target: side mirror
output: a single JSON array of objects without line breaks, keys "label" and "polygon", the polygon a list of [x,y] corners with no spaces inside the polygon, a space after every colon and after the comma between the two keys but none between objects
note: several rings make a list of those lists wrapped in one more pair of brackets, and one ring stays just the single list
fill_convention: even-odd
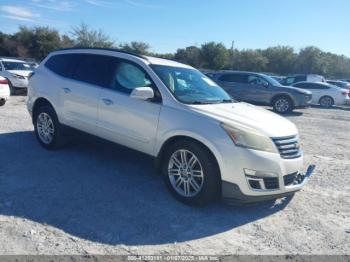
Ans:
[{"label": "side mirror", "polygon": [[266,88],[270,87],[269,86],[269,83],[267,82],[263,82],[262,86]]},{"label": "side mirror", "polygon": [[138,87],[133,89],[130,95],[131,98],[142,100],[148,100],[154,98],[154,92],[152,88],[148,87]]}]

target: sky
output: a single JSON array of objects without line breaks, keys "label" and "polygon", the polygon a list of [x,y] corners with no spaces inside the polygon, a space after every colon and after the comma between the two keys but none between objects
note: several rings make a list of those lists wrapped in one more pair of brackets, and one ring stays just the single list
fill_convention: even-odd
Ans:
[{"label": "sky", "polygon": [[175,52],[177,48],[182,48],[192,45],[199,46],[204,43],[211,41],[222,42],[229,48],[234,40],[234,47],[239,49],[260,48],[281,45],[293,46],[297,50],[306,46],[313,45],[330,52],[350,56],[350,0],[203,0],[74,0],[0,0],[0,31],[7,33],[12,33],[17,31],[19,25],[34,26],[49,26],[57,29],[61,33],[69,34],[73,27],[83,22],[95,29],[102,29],[115,43],[122,43],[132,41],[143,41],[150,44],[152,51],[161,53]]}]

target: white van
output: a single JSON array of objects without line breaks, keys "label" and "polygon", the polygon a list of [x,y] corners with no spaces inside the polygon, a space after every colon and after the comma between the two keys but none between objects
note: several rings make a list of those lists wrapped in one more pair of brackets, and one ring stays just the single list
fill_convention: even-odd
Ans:
[{"label": "white van", "polygon": [[324,77],[320,75],[314,74],[301,74],[297,75],[289,76],[280,81],[282,85],[292,85],[299,82],[324,82],[326,81]]}]

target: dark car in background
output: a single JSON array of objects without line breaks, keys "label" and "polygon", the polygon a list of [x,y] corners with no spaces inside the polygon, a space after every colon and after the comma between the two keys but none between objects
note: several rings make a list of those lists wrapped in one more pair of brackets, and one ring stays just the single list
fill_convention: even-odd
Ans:
[{"label": "dark car in background", "polygon": [[222,72],[208,73],[207,75],[223,88],[236,100],[249,102],[259,104],[272,106],[275,112],[282,113],[287,113],[296,108],[303,108],[311,106],[312,93],[309,91],[287,86],[283,86],[276,80],[266,75],[252,72],[232,71],[220,71]]}]

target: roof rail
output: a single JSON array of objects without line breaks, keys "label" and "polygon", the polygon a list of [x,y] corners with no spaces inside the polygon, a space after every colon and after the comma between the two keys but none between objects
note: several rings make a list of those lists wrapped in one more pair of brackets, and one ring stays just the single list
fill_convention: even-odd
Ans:
[{"label": "roof rail", "polygon": [[99,50],[112,51],[116,52],[123,53],[135,56],[143,59],[148,60],[146,56],[141,55],[134,53],[122,50],[121,50],[114,48],[107,48],[89,47],[84,47],[80,48],[78,47],[74,47],[72,48],[67,48],[59,49],[52,52],[54,52],[58,51],[73,50]]}]

